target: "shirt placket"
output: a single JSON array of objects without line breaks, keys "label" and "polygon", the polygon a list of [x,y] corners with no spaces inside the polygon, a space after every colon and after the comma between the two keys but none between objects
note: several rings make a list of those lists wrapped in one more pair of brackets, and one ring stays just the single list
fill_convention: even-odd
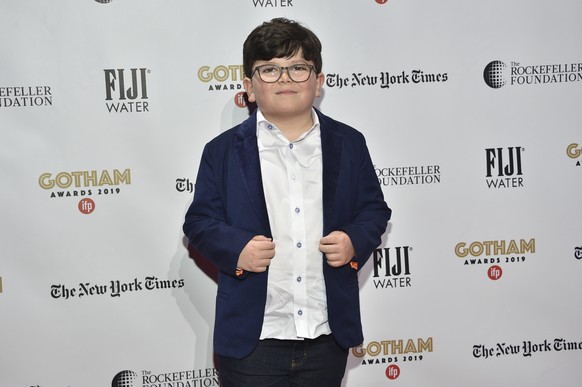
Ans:
[{"label": "shirt placket", "polygon": [[303,209],[303,174],[301,170],[300,164],[297,159],[297,143],[289,143],[286,155],[286,160],[290,193],[289,209],[292,221],[293,255],[293,302],[294,300],[293,313],[298,337],[304,337],[308,335],[307,312],[307,293],[305,283],[307,265],[306,248],[305,244],[306,238],[306,234],[305,215]]}]

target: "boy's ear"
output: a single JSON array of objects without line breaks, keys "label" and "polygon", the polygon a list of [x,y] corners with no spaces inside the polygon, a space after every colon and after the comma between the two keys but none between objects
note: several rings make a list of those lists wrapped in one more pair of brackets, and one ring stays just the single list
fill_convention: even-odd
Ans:
[{"label": "boy's ear", "polygon": [[246,76],[243,80],[243,85],[248,97],[248,101],[253,103],[256,102],[256,101],[253,88],[251,79],[250,79],[247,77]]},{"label": "boy's ear", "polygon": [[321,90],[323,86],[325,79],[325,75],[322,73],[321,73],[317,75],[316,92],[316,97],[320,97],[321,95]]}]

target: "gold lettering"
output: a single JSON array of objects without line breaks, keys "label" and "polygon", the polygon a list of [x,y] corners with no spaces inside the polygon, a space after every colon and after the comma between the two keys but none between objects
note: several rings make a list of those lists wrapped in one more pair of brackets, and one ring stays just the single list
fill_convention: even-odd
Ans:
[{"label": "gold lettering", "polygon": [[209,66],[203,66],[199,68],[198,73],[198,78],[203,82],[210,82],[212,79],[212,75],[208,72],[210,68]]},{"label": "gold lettering", "polygon": [[114,172],[115,185],[119,185],[122,183],[129,184],[127,185],[131,184],[131,176],[130,169],[126,169],[123,173],[116,169],[112,172]]},{"label": "gold lettering", "polygon": [[85,182],[85,186],[97,186],[97,171],[93,170],[91,171],[85,171],[84,176]]},{"label": "gold lettering", "polygon": [[395,341],[397,340],[394,340],[390,343],[392,343],[392,352],[393,354],[397,354],[402,353],[403,345],[403,341],[401,340]]},{"label": "gold lettering", "polygon": [[363,349],[363,345],[362,344],[352,348],[352,354],[357,357],[363,357],[366,353],[367,352]]},{"label": "gold lettering", "polygon": [[99,184],[100,186],[107,185],[113,185],[113,181],[110,176],[108,172],[105,170],[103,171],[102,172],[100,177]]},{"label": "gold lettering", "polygon": [[62,172],[56,175],[55,181],[56,185],[61,188],[69,188],[72,183],[72,179],[70,174],[65,172]]},{"label": "gold lettering", "polygon": [[39,176],[38,183],[41,188],[46,189],[51,189],[57,186],[64,189],[69,188],[72,184],[76,187],[84,187],[110,185],[131,184],[131,169],[126,169],[122,171],[115,169],[111,173],[106,170],[102,170],[99,174],[96,170],[88,171],[60,172],[53,178],[51,173],[44,173]]},{"label": "gold lettering", "polygon": [[578,148],[578,144],[576,143],[572,143],[574,144],[570,144],[567,148],[567,153],[568,157],[573,158],[573,159],[576,158],[580,157],[582,153],[582,148]]},{"label": "gold lettering", "polygon": [[412,339],[409,339],[406,346],[405,353],[415,353],[417,352],[416,348]]},{"label": "gold lettering", "polygon": [[520,242],[521,249],[521,253],[523,254],[527,252],[531,253],[535,253],[535,239],[533,238],[528,242],[526,242],[526,241],[522,239]]},{"label": "gold lettering", "polygon": [[505,254],[518,254],[519,252],[519,248],[518,250],[517,243],[513,240],[511,240]]},{"label": "gold lettering", "polygon": [[455,247],[455,253],[458,257],[463,258],[470,254],[472,256],[477,257],[483,254],[488,256],[495,255],[505,255],[516,254],[535,253],[535,239],[532,238],[528,241],[521,239],[519,243],[515,240],[506,241],[502,240],[498,241],[482,241],[484,242],[476,241],[471,243],[467,249],[465,241],[458,243]]},{"label": "gold lettering", "polygon": [[222,82],[229,80],[234,81],[239,81],[244,79],[244,70],[242,65],[217,65],[213,70],[208,66],[201,66],[198,71],[198,76],[199,80],[206,83],[216,80]]},{"label": "gold lettering", "polygon": [[368,354],[370,354],[372,356],[377,356],[381,351],[381,345],[377,342],[374,341],[374,342],[369,343],[367,348]]},{"label": "gold lettering", "polygon": [[455,252],[458,257],[462,258],[467,256],[468,255],[468,251],[466,248],[466,244],[463,242],[459,243],[455,246]]},{"label": "gold lettering", "polygon": [[425,352],[423,351],[432,352],[433,350],[433,341],[432,337],[429,337],[426,342],[423,339],[419,338],[417,348],[419,352]]},{"label": "gold lettering", "polygon": [[373,357],[381,355],[385,356],[412,353],[433,352],[433,338],[429,336],[426,340],[421,338],[415,339],[410,339],[406,340],[406,345],[404,345],[404,340],[384,340],[380,342],[375,341],[352,348],[352,354],[357,357],[363,357],[367,355]]},{"label": "gold lettering", "polygon": [[50,179],[51,175],[50,173],[44,173],[40,175],[39,180],[39,184],[42,188],[46,189],[50,189],[54,187],[54,180],[52,180]]}]

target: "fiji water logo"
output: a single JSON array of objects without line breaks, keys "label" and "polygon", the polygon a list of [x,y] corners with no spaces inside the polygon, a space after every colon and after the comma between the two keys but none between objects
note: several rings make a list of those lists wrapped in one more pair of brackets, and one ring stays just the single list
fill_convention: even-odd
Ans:
[{"label": "fiji water logo", "polygon": [[132,68],[128,70],[124,69],[105,69],[104,74],[105,78],[106,106],[109,113],[136,113],[149,112],[148,92],[147,83],[147,75],[152,72],[145,68]]}]

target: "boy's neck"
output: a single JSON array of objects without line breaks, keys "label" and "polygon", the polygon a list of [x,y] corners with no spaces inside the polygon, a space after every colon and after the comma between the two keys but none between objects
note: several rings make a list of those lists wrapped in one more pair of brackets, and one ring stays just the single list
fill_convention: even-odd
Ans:
[{"label": "boy's neck", "polygon": [[294,141],[304,133],[310,130],[313,126],[314,122],[313,121],[312,112],[311,110],[306,114],[291,116],[273,116],[273,117],[265,115],[266,119],[276,125],[277,127],[290,142]]}]

